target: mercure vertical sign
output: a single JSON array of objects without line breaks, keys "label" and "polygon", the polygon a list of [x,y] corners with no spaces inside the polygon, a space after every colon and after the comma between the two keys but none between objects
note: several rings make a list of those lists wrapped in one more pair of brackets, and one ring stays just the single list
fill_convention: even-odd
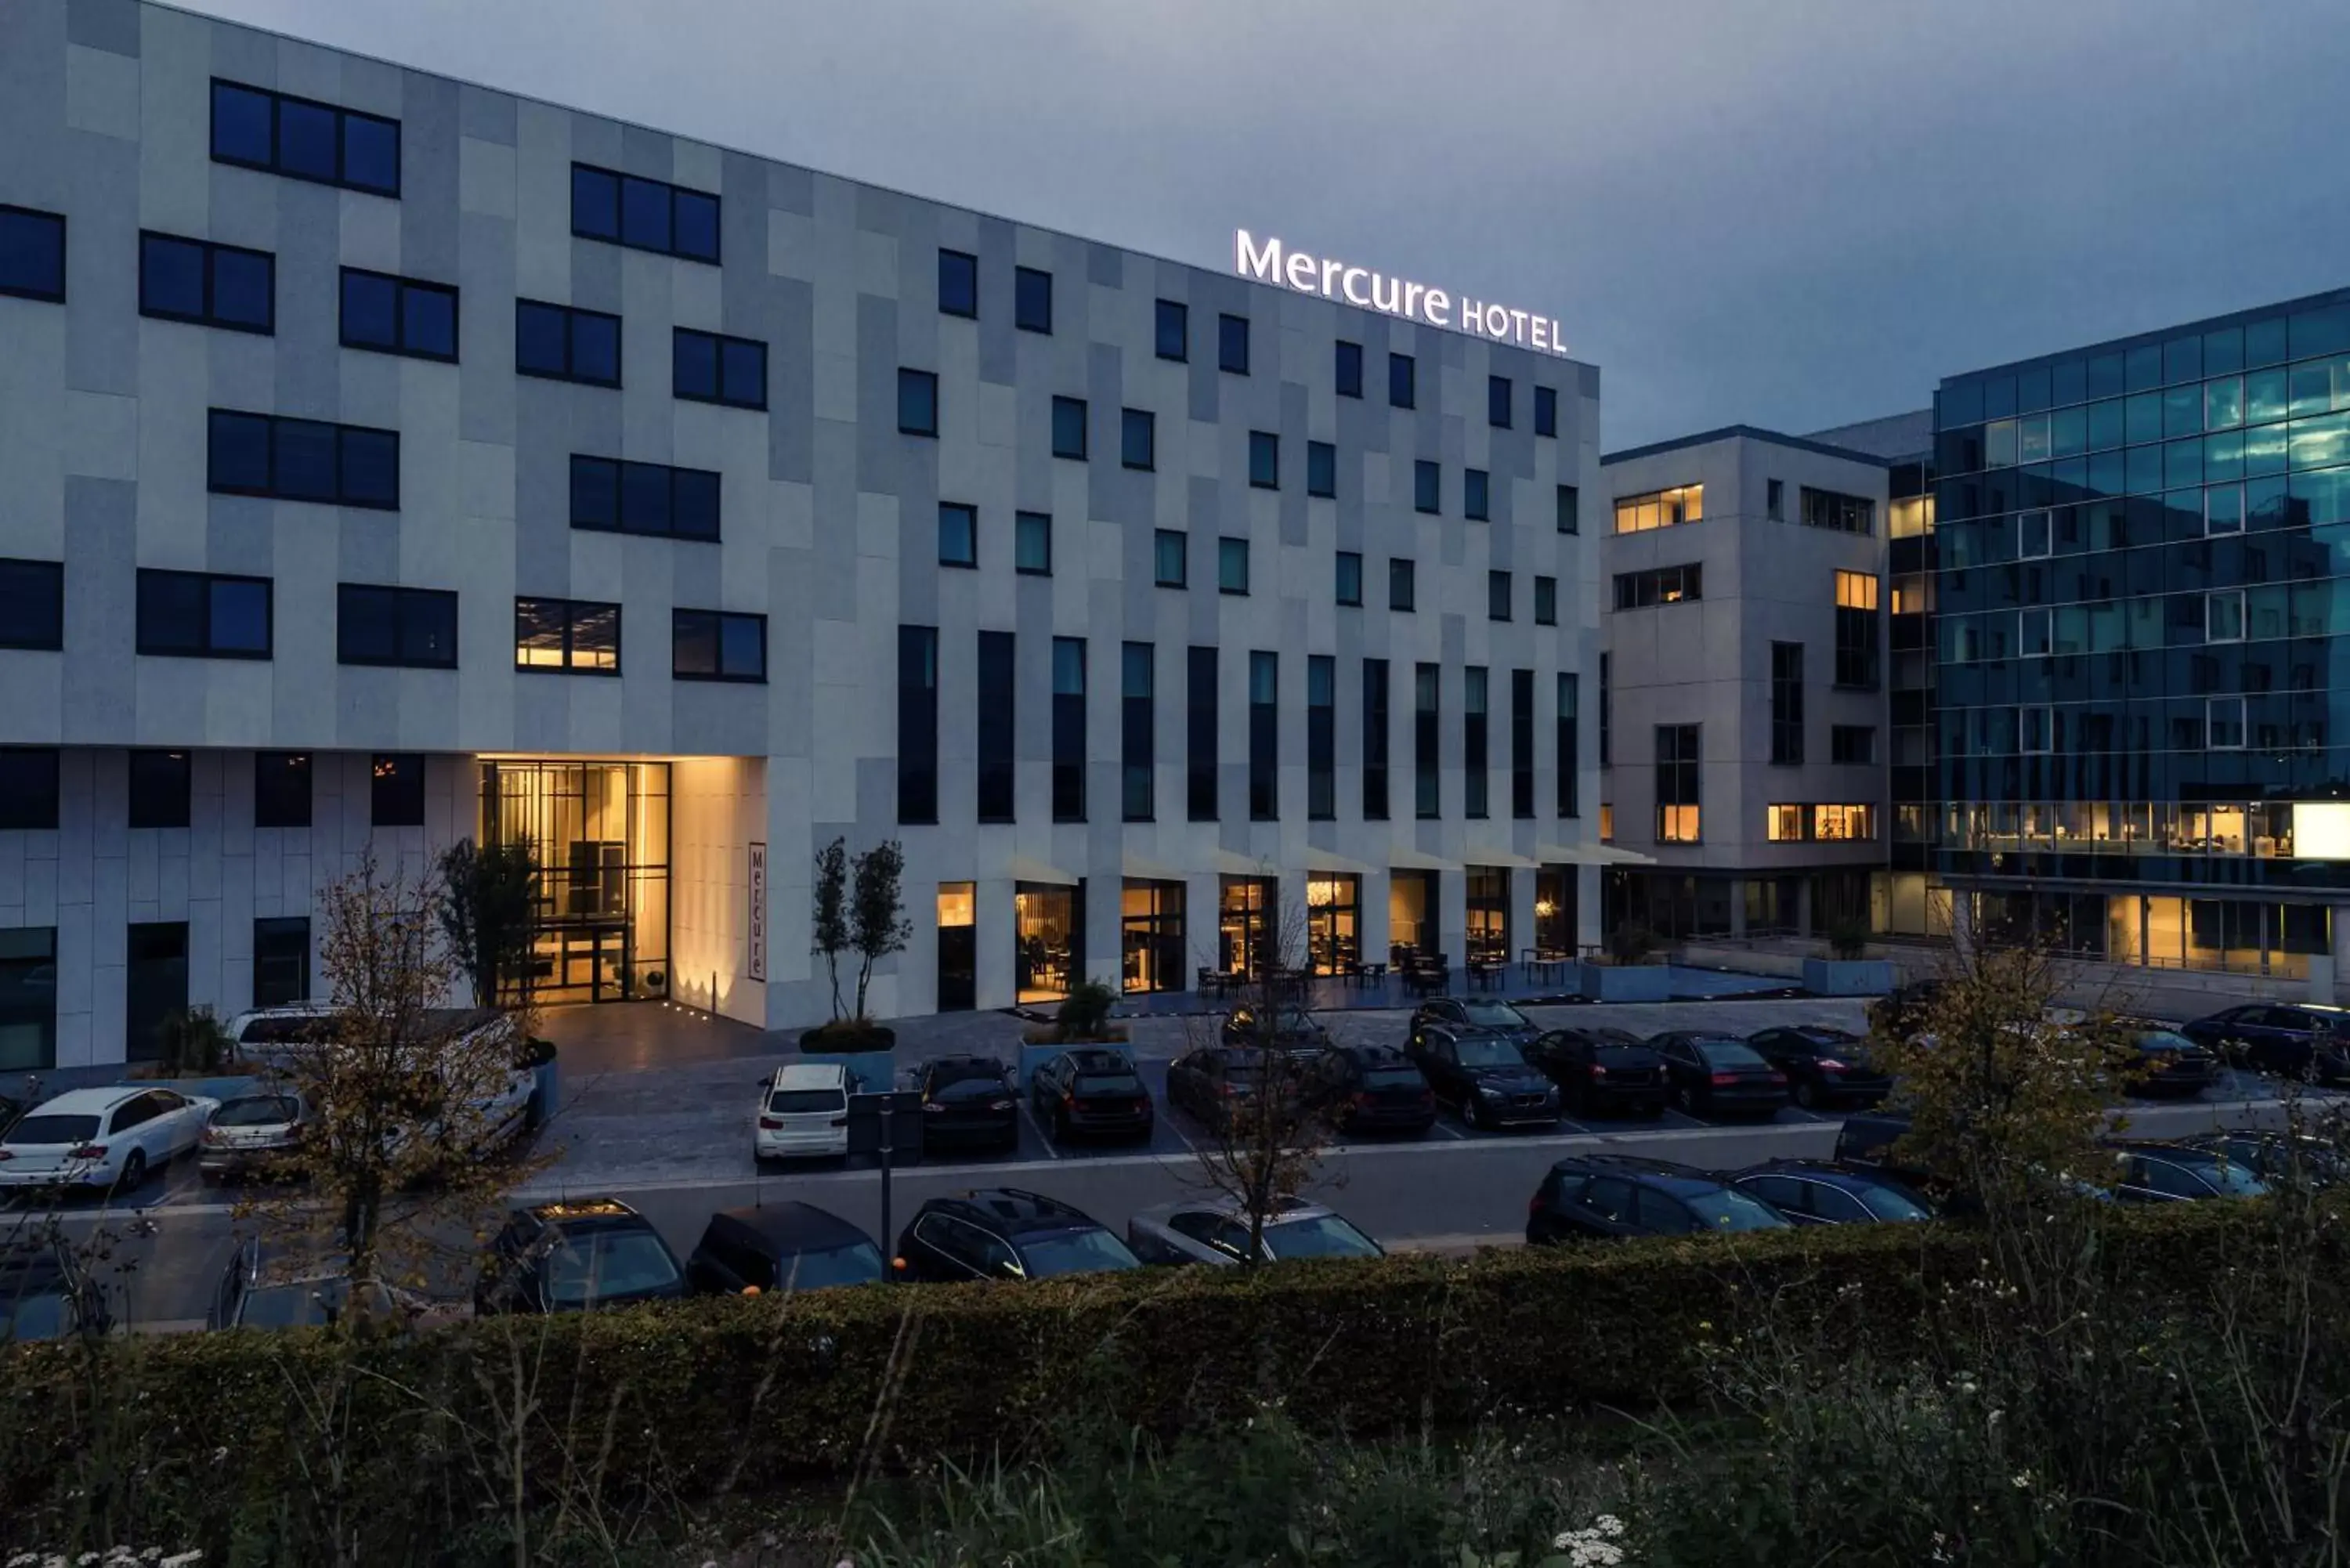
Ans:
[{"label": "mercure vertical sign", "polygon": [[1275,236],[1258,241],[1244,229],[1235,234],[1235,269],[1243,277],[1446,328],[1456,329],[1514,346],[1560,355],[1566,353],[1558,320],[1399,278],[1349,263],[1290,248]]}]

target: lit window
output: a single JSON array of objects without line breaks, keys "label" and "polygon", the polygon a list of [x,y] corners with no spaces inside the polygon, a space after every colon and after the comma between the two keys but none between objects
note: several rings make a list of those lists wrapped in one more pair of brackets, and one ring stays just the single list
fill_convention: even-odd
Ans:
[{"label": "lit window", "polygon": [[1618,498],[1615,504],[1615,531],[1618,534],[1640,532],[1701,521],[1703,517],[1703,484],[1694,484]]},{"label": "lit window", "polygon": [[1875,611],[1878,607],[1878,579],[1871,574],[1837,570],[1835,581],[1836,607]]}]

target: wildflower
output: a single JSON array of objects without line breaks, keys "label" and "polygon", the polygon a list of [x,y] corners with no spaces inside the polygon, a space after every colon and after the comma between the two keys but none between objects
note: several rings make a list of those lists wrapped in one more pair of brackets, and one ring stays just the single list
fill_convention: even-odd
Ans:
[{"label": "wildflower", "polygon": [[2012,1478],[2012,1485],[2019,1490],[2029,1490],[2033,1483],[2033,1477],[2030,1471],[2026,1470],[2018,1473]]}]

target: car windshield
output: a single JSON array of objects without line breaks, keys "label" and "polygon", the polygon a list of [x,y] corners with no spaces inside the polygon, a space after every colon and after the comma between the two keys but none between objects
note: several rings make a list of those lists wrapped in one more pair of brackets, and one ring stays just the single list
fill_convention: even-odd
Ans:
[{"label": "car windshield", "polygon": [[1139,1261],[1116,1235],[1098,1227],[1043,1235],[1022,1241],[1019,1249],[1026,1275],[1032,1278],[1139,1268]]},{"label": "car windshield", "polygon": [[2271,1189],[2244,1166],[2231,1161],[2220,1160],[2198,1168],[2199,1175],[2221,1196],[2255,1197],[2267,1195]]},{"label": "car windshield", "polygon": [[1879,1220],[1897,1221],[1926,1220],[1932,1218],[1931,1210],[1918,1198],[1905,1189],[1891,1186],[1872,1184],[1854,1189],[1854,1194],[1871,1215]]},{"label": "car windshield", "polygon": [[[348,1282],[339,1277],[255,1286],[245,1293],[239,1318],[241,1327],[280,1328],[325,1324],[342,1315],[349,1298]],[[390,1297],[379,1286],[372,1290],[369,1307],[380,1313],[391,1306]]]},{"label": "car windshield", "polygon": [[935,1092],[970,1080],[992,1084],[1001,1081],[1002,1068],[994,1063],[962,1062],[938,1064],[931,1069],[931,1086]]},{"label": "car windshield", "polygon": [[68,1324],[67,1299],[62,1293],[49,1288],[0,1300],[0,1339],[25,1341],[53,1339],[63,1335]]},{"label": "car windshield", "polygon": [[1744,1193],[1726,1188],[1695,1194],[1683,1194],[1684,1199],[1704,1226],[1712,1230],[1736,1231],[1787,1227],[1788,1221],[1762,1202]]},{"label": "car windshield", "polygon": [[43,1115],[38,1113],[20,1117],[0,1140],[9,1144],[33,1146],[84,1144],[95,1137],[99,1128],[99,1119],[96,1116]]},{"label": "car windshield", "polygon": [[567,1235],[548,1257],[544,1269],[547,1298],[557,1303],[574,1303],[661,1290],[675,1283],[679,1276],[674,1263],[656,1236],[641,1231],[596,1231],[574,1237]]},{"label": "car windshield", "polygon": [[883,1278],[882,1259],[872,1243],[859,1241],[842,1248],[802,1252],[778,1262],[776,1273],[778,1288],[807,1290],[874,1282]]},{"label": "car windshield", "polygon": [[845,1096],[837,1089],[818,1090],[783,1090],[771,1092],[767,1104],[768,1111],[778,1114],[793,1113],[843,1112],[846,1108]]},{"label": "car windshield", "polygon": [[1283,1222],[1266,1228],[1263,1238],[1266,1249],[1274,1259],[1295,1259],[1311,1257],[1365,1257],[1379,1255],[1379,1249],[1368,1237],[1348,1222],[1332,1214]]},{"label": "car windshield", "polygon": [[2142,1033],[2137,1036],[2137,1045],[2141,1051],[2152,1053],[2191,1053],[2199,1050],[2194,1043],[2183,1035],[2170,1030],[2155,1030]]},{"label": "car windshield", "polygon": [[1090,1095],[1122,1095],[1130,1096],[1139,1093],[1142,1087],[1140,1080],[1131,1073],[1088,1075],[1076,1079],[1076,1092]]},{"label": "car windshield", "polygon": [[211,1120],[213,1125],[224,1127],[252,1127],[283,1125],[296,1121],[299,1115],[298,1102],[291,1096],[255,1095],[227,1100],[213,1112]]},{"label": "car windshield", "polygon": [[1469,1036],[1455,1042],[1459,1063],[1465,1067],[1499,1067],[1523,1065],[1523,1058],[1514,1044],[1504,1039]]},{"label": "car windshield", "polygon": [[983,1101],[1007,1094],[1011,1091],[1001,1075],[993,1074],[985,1075],[966,1075],[934,1084],[931,1098],[943,1102],[962,1102]]},{"label": "car windshield", "polygon": [[1506,1002],[1471,1000],[1462,1003],[1466,1021],[1474,1027],[1502,1029],[1529,1029],[1532,1023],[1521,1011]]},{"label": "car windshield", "polygon": [[1362,1076],[1365,1088],[1418,1088],[1423,1086],[1422,1075],[1415,1069],[1408,1066],[1389,1066],[1367,1069]]},{"label": "car windshield", "polygon": [[1694,1042],[1697,1050],[1709,1065],[1717,1068],[1734,1068],[1761,1066],[1765,1064],[1759,1054],[1742,1042],[1726,1040],[1703,1039]]}]

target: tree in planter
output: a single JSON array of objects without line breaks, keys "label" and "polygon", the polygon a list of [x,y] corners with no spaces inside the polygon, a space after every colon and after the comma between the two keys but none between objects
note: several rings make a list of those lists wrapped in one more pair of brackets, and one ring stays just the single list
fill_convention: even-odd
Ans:
[{"label": "tree in planter", "polygon": [[836,1025],[843,1020],[843,1012],[838,975],[839,956],[851,946],[847,905],[848,858],[843,838],[837,837],[816,855],[812,897],[811,952],[826,961],[831,993],[831,1019]]},{"label": "tree in planter", "polygon": [[532,842],[525,837],[479,847],[469,838],[452,845],[440,856],[436,909],[445,941],[465,972],[476,1006],[488,1008],[527,996],[532,931],[538,890],[538,868]]},{"label": "tree in planter", "polygon": [[1865,924],[1851,919],[1836,922],[1831,929],[1828,939],[1831,954],[1836,961],[1854,961],[1865,959],[1869,932]]},{"label": "tree in planter", "polygon": [[858,955],[855,1019],[866,1023],[868,986],[878,960],[903,950],[910,938],[911,923],[904,915],[901,887],[904,860],[901,843],[891,838],[853,857],[851,871],[852,891],[848,927],[848,946]]}]

